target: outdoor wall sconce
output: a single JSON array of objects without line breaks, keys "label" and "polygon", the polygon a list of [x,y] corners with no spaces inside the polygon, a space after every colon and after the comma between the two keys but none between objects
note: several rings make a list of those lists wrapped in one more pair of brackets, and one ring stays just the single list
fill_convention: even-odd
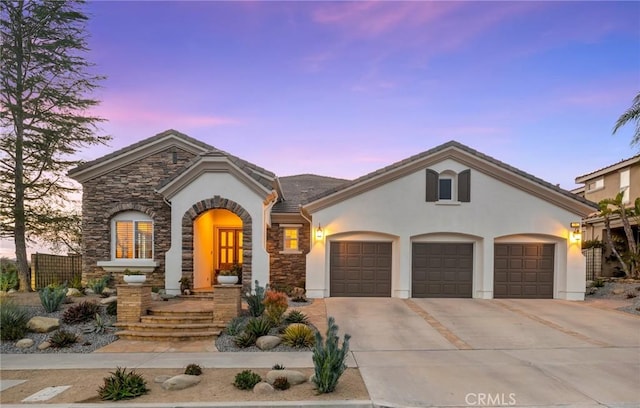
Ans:
[{"label": "outdoor wall sconce", "polygon": [[581,231],[580,229],[581,225],[580,222],[571,222],[570,224],[570,228],[574,229],[570,233],[570,241],[576,243],[581,241],[582,237]]},{"label": "outdoor wall sconce", "polygon": [[316,240],[322,240],[324,235],[323,229],[322,228],[320,224],[319,223],[317,229],[316,227],[315,236]]}]

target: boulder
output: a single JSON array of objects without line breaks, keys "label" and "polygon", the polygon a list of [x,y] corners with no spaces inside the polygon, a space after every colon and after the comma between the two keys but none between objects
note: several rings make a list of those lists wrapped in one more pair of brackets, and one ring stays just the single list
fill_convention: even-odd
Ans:
[{"label": "boulder", "polygon": [[87,295],[91,295],[96,293],[91,289],[89,288],[85,288],[85,294]]},{"label": "boulder", "polygon": [[16,342],[16,347],[23,349],[32,347],[34,343],[33,339],[25,338]]},{"label": "boulder", "polygon": [[306,301],[305,290],[304,288],[298,287],[294,287],[291,292],[291,296],[290,294],[291,299],[293,299],[298,302],[301,301]]},{"label": "boulder", "polygon": [[259,337],[256,341],[256,346],[262,350],[270,350],[274,348],[280,344],[282,340],[280,337],[267,335],[268,336],[263,336]]},{"label": "boulder", "polygon": [[60,327],[59,319],[40,316],[36,316],[28,320],[27,327],[30,331],[40,333],[47,333],[57,329]]},{"label": "boulder", "polygon": [[102,294],[110,296],[115,294],[116,293],[116,289],[111,288],[107,287],[106,286],[103,290]]},{"label": "boulder", "polygon": [[154,378],[154,383],[159,383],[161,384],[173,377],[174,376],[168,375],[159,375]]},{"label": "boulder", "polygon": [[17,290],[13,288],[11,289],[9,289],[7,293],[10,294],[17,293]]},{"label": "boulder", "polygon": [[253,389],[253,393],[263,395],[268,394],[272,394],[276,391],[275,390],[272,385],[266,382],[259,382],[259,383],[255,385]]},{"label": "boulder", "polygon": [[49,341],[45,341],[41,343],[40,343],[37,348],[40,350],[45,350],[49,348],[50,348],[51,345]]},{"label": "boulder", "polygon": [[109,297],[101,299],[100,302],[100,304],[105,305],[107,305],[111,303],[117,302],[117,296],[109,296]]},{"label": "boulder", "polygon": [[162,299],[161,295],[158,293],[152,292],[151,295],[151,300],[154,301],[161,301]]},{"label": "boulder", "polygon": [[612,292],[613,295],[620,295],[625,293],[625,290],[622,288],[615,288],[617,289],[613,289]]},{"label": "boulder", "polygon": [[79,290],[75,288],[68,288],[66,292],[66,296],[69,297],[79,297],[83,296],[83,293]]},{"label": "boulder", "polygon": [[292,370],[272,370],[267,373],[266,378],[267,382],[272,385],[277,378],[284,377],[288,380],[291,385],[295,385],[303,383],[307,381],[307,377],[302,373],[298,371]]},{"label": "boulder", "polygon": [[179,390],[188,388],[196,385],[200,383],[202,377],[193,375],[182,374],[170,378],[162,383],[162,388],[166,390]]}]

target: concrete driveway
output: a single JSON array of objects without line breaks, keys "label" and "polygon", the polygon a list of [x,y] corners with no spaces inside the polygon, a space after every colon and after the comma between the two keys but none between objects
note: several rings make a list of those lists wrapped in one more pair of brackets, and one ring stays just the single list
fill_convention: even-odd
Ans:
[{"label": "concrete driveway", "polygon": [[374,403],[380,406],[424,407],[429,406],[587,406],[640,407],[640,318],[615,311],[598,309],[584,303],[548,300],[410,299],[332,298],[325,300],[328,315],[335,317],[341,333],[350,333],[353,358],[359,367]]}]

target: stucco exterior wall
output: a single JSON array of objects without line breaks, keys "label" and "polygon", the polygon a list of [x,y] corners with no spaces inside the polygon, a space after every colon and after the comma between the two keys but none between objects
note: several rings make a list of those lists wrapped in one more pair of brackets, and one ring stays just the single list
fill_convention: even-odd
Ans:
[{"label": "stucco exterior wall", "polygon": [[[111,261],[111,218],[120,212],[130,210],[137,210],[152,216],[154,223],[154,260],[159,264],[154,272],[147,275],[147,282],[155,286],[164,287],[165,253],[169,248],[170,240],[170,208],[163,200],[162,196],[153,190],[163,180],[169,177],[195,156],[179,148],[172,147],[87,181],[82,184],[83,190],[82,210],[83,214],[82,224],[83,230],[83,283],[106,274],[104,270],[95,264],[99,261]],[[122,283],[120,273],[115,273],[116,282]],[[175,164],[173,152],[175,152]]]},{"label": "stucco exterior wall", "polygon": [[[321,224],[326,235],[322,241],[314,240],[307,261],[307,292],[310,297],[329,297],[329,245],[331,241],[349,239],[385,240],[393,242],[392,296],[406,298],[411,296],[411,242],[420,240],[473,242],[475,248],[473,298],[493,298],[493,248],[495,242],[550,242],[556,244],[556,283],[554,287],[554,297],[564,299],[584,299],[584,261],[578,244],[568,242],[569,222],[581,220],[579,216],[472,169],[471,178],[471,202],[446,204],[425,202],[425,170],[418,171],[313,213],[313,225]],[[448,170],[458,173],[468,168],[452,160],[446,160],[430,167],[439,173]]]},{"label": "stucco exterior wall", "polygon": [[175,194],[171,199],[171,245],[165,256],[166,268],[166,289],[168,294],[179,294],[179,280],[183,274],[182,267],[182,233],[183,216],[195,204],[215,196],[232,201],[240,205],[250,215],[252,223],[252,249],[249,255],[245,248],[245,256],[251,255],[251,266],[252,280],[257,280],[262,283],[269,281],[269,257],[266,249],[265,212],[264,199],[246,185],[231,174],[219,172],[208,172],[200,175]]}]

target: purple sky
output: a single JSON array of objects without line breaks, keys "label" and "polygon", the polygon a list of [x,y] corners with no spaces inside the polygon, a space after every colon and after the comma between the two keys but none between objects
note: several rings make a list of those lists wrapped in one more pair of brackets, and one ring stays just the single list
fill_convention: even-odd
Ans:
[{"label": "purple sky", "polygon": [[612,126],[640,89],[640,2],[408,2],[262,2],[89,2],[91,59],[108,78],[98,96],[103,102],[98,112],[109,121],[102,129],[114,138],[109,148],[87,149],[80,157],[90,160],[171,127],[276,172],[280,176],[307,172],[352,179],[453,139],[560,186],[573,189],[575,177],[635,154],[630,145],[632,124],[612,137]]},{"label": "purple sky", "polygon": [[96,72],[109,76],[96,96],[103,102],[97,112],[108,120],[101,129],[114,137],[109,147],[85,149],[79,156],[88,161],[172,127],[270,170],[281,176],[306,172],[352,179],[453,139],[564,188],[573,189],[575,177],[636,154],[629,145],[634,127],[630,124],[613,137],[610,133],[617,117],[628,108],[640,88],[640,2],[632,2],[210,2],[88,2],[90,60],[97,64]]}]

